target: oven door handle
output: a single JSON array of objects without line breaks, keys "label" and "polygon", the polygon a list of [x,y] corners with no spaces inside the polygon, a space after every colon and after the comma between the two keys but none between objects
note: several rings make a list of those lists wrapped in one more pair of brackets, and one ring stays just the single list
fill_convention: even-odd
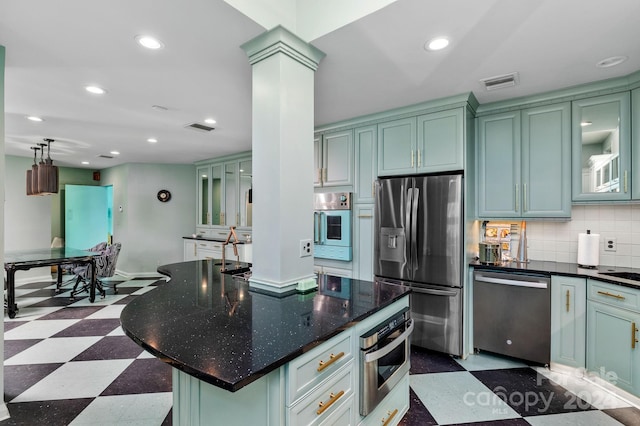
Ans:
[{"label": "oven door handle", "polygon": [[408,319],[409,327],[399,336],[391,343],[376,351],[372,352],[366,354],[364,358],[365,362],[372,362],[384,357],[408,339],[414,328],[414,324],[413,319]]}]

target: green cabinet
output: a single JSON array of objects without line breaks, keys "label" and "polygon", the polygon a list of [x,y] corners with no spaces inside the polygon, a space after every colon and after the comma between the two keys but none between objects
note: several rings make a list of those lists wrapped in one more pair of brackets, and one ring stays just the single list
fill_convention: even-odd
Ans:
[{"label": "green cabinet", "polygon": [[316,135],[314,139],[314,163],[316,170],[314,181],[314,186],[319,187],[342,186],[353,184],[353,129],[330,132]]},{"label": "green cabinet", "polygon": [[636,200],[640,200],[640,87],[631,92],[632,104],[632,121],[635,125],[632,126],[632,164],[636,166],[636,168],[632,170],[632,199]]},{"label": "green cabinet", "polygon": [[602,379],[632,394],[640,396],[640,346],[638,342],[638,328],[640,324],[640,290],[610,284],[594,280],[588,279],[587,346],[587,369]]},{"label": "green cabinet", "polygon": [[370,204],[356,204],[354,207],[354,233],[353,260],[353,277],[362,280],[373,281],[374,243],[374,205]]},{"label": "green cabinet", "polygon": [[486,218],[515,218],[570,217],[571,211],[571,166],[570,103],[537,107],[482,116],[477,119],[478,139],[477,189],[478,203],[478,216]]},{"label": "green cabinet", "polygon": [[464,170],[464,108],[458,108],[390,121],[378,124],[378,175],[384,176]]},{"label": "green cabinet", "polygon": [[354,129],[354,137],[355,141],[354,145],[355,155],[355,181],[353,199],[353,203],[374,203],[375,199],[374,188],[374,184],[377,177],[377,125],[372,125]]},{"label": "green cabinet", "polygon": [[572,154],[573,159],[572,194],[573,201],[610,201],[631,199],[631,149],[630,92],[619,93],[572,101]]},{"label": "green cabinet", "polygon": [[551,362],[577,368],[585,368],[586,364],[586,279],[553,275],[551,282]]}]

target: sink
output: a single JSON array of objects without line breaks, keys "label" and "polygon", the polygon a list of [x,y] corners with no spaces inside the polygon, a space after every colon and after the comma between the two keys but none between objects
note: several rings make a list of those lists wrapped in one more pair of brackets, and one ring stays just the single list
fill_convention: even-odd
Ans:
[{"label": "sink", "polygon": [[640,273],[628,272],[602,272],[601,275],[605,275],[620,278],[638,281],[640,281]]}]

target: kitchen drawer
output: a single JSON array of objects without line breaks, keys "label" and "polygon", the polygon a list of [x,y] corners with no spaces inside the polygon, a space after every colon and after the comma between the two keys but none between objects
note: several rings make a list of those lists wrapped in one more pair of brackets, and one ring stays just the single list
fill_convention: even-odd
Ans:
[{"label": "kitchen drawer", "polygon": [[288,382],[287,405],[291,405],[298,399],[325,380],[353,358],[352,350],[353,344],[351,331],[345,331],[319,346],[290,362],[287,366],[289,379]]},{"label": "kitchen drawer", "polygon": [[321,426],[327,426],[331,425],[340,426],[348,426],[355,425],[357,408],[354,402],[354,395],[352,394],[342,405],[335,409],[336,410],[318,425]]},{"label": "kitchen drawer", "polygon": [[343,404],[353,403],[352,395],[354,391],[354,362],[352,360],[346,364],[332,377],[311,393],[301,399],[289,408],[290,425],[310,425],[333,424],[329,422],[335,413],[343,408]]},{"label": "kitchen drawer", "polygon": [[362,419],[361,426],[366,426],[397,425],[407,412],[409,408],[409,396],[410,388],[409,376],[408,372],[405,376],[387,396],[379,404],[369,415]]},{"label": "kitchen drawer", "polygon": [[588,282],[588,298],[591,300],[622,308],[628,309],[633,311],[640,312],[640,290],[636,290],[631,288],[589,279]]}]

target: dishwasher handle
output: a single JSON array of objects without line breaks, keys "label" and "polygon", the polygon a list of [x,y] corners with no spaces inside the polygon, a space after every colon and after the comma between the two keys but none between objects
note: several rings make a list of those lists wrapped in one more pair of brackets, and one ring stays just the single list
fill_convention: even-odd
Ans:
[{"label": "dishwasher handle", "polygon": [[474,275],[474,281],[495,284],[500,284],[523,287],[536,288],[544,289],[548,288],[548,280],[542,280],[532,281],[522,280],[491,277],[479,274]]}]

